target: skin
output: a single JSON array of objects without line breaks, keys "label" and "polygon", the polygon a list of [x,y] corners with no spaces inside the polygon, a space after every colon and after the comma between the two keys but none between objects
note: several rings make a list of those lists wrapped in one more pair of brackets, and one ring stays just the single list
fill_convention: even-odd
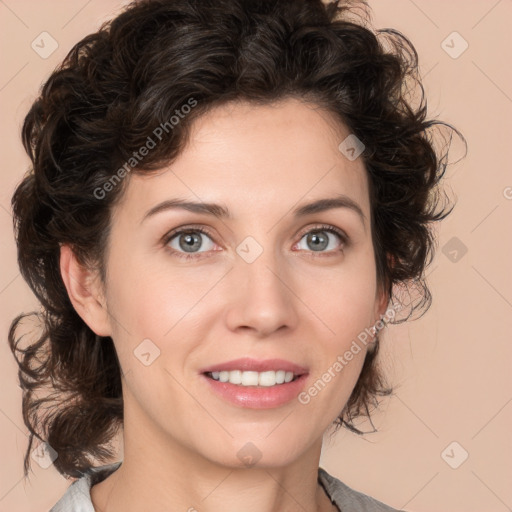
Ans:
[{"label": "skin", "polygon": [[[200,368],[241,357],[288,359],[309,369],[306,390],[346,351],[359,333],[375,324],[386,310],[387,298],[377,285],[366,172],[361,157],[351,162],[337,148],[350,132],[318,107],[290,98],[270,106],[256,106],[241,102],[218,107],[194,122],[188,146],[172,164],[149,176],[132,175],[122,201],[114,208],[107,264],[107,280],[103,284],[94,270],[81,267],[68,246],[61,247],[61,272],[74,307],[95,333],[113,338],[123,372],[124,426],[124,460],[121,468],[90,491],[95,508],[105,512],[152,510],[171,510],[281,512],[301,510],[325,511],[334,509],[317,480],[323,435],[341,411],[356,384],[366,353],[365,347],[306,406],[295,400],[276,408],[261,410],[238,407],[215,395],[199,375]],[[227,205],[234,218],[223,219],[179,209],[162,212],[141,221],[148,210],[171,197]],[[183,260],[168,249],[180,250],[178,237],[166,244],[161,239],[174,228],[193,224],[208,227],[214,236],[197,234],[204,245],[195,252],[197,259]],[[290,211],[301,204],[345,194],[360,206],[366,221],[349,208],[338,208],[295,219]],[[306,235],[325,223],[346,232],[348,244],[329,232],[329,245],[317,251]],[[160,349],[160,355],[147,367],[134,355],[134,349],[147,337]],[[248,264],[235,250],[248,235],[254,238],[264,250],[254,262]],[[262,453],[259,462],[248,468],[236,454],[249,441]]]}]

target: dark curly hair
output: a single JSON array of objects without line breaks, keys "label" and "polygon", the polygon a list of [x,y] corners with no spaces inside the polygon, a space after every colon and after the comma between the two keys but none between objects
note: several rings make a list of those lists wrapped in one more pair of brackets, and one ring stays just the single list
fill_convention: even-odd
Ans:
[{"label": "dark curly hair", "polygon": [[[364,143],[363,159],[369,180],[372,232],[378,282],[393,301],[397,290],[415,291],[407,316],[391,322],[405,321],[415,311],[424,314],[432,299],[423,274],[433,257],[435,242],[429,225],[446,217],[453,208],[441,203],[440,181],[446,169],[448,151],[437,150],[432,129],[442,127],[459,132],[446,123],[428,118],[425,98],[419,75],[416,50],[407,38],[393,29],[373,30],[368,26],[366,2],[324,3],[320,0],[146,0],[130,3],[121,14],[77,43],[48,79],[23,122],[22,139],[32,165],[15,190],[12,201],[19,268],[41,304],[41,311],[17,315],[9,328],[9,344],[19,366],[23,419],[30,432],[24,467],[27,477],[34,436],[50,445],[59,455],[53,464],[63,476],[80,477],[92,468],[91,456],[104,462],[114,455],[110,443],[123,422],[121,371],[112,339],[95,334],[73,308],[59,270],[60,246],[69,243],[81,264],[95,266],[105,280],[105,258],[112,208],[123,195],[128,179],[120,179],[121,172],[148,173],[170,163],[184,149],[193,121],[214,107],[237,99],[263,105],[293,96],[328,111]],[[351,422],[358,417],[370,416],[369,405],[378,405],[377,396],[391,393],[377,364],[378,335],[373,350],[368,351],[358,382],[335,423],[362,434]],[[41,324],[36,339],[23,345],[18,330],[23,319],[34,314]],[[162,140],[138,163],[133,155],[159,126]],[[192,101],[196,103],[176,124],[168,121]]]}]

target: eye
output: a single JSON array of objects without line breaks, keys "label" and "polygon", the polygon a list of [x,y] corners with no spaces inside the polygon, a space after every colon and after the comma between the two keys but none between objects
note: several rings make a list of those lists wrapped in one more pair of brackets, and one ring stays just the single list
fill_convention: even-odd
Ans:
[{"label": "eye", "polygon": [[[173,255],[186,260],[197,258],[202,258],[201,254],[211,252],[219,249],[214,249],[215,244],[209,231],[203,227],[188,226],[184,228],[179,228],[168,233],[164,238],[163,242],[165,246]],[[331,256],[342,252],[344,247],[348,244],[348,237],[342,230],[330,225],[321,225],[307,231],[302,235],[300,240],[295,246],[302,250],[317,254],[312,254],[315,256]],[[299,247],[303,239],[307,247]],[[336,238],[339,240],[338,244],[332,240]],[[203,241],[208,240],[207,244]]]},{"label": "eye", "polygon": [[[304,234],[298,244],[299,246],[304,239],[306,245],[305,250],[315,253],[322,253],[341,252],[348,241],[348,238],[344,232],[333,226],[327,225],[322,225],[308,231]],[[333,238],[342,241],[336,245],[336,241],[333,242]]]},{"label": "eye", "polygon": [[[207,230],[201,227],[189,227],[187,228],[175,230],[168,234],[166,236],[164,241],[166,246],[175,254],[179,257],[186,259],[198,257],[194,255],[210,251],[214,245],[213,240]],[[205,237],[210,241],[205,244],[204,241]],[[199,249],[204,249],[204,251],[200,251]]]}]

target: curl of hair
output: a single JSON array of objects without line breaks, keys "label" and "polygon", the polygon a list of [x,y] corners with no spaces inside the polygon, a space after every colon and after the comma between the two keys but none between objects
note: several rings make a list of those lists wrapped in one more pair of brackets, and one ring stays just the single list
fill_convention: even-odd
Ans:
[{"label": "curl of hair", "polygon": [[[385,29],[374,32],[364,24],[348,18],[366,3],[324,3],[320,0],[257,0],[148,0],[132,2],[121,14],[77,43],[43,86],[24,121],[22,139],[32,165],[13,194],[12,205],[20,271],[42,305],[39,313],[21,314],[12,321],[8,341],[19,366],[19,379],[23,394],[23,419],[30,432],[24,467],[26,476],[30,465],[30,451],[35,437],[48,443],[59,455],[53,464],[63,476],[80,477],[92,467],[91,457],[105,462],[113,453],[109,443],[123,422],[121,370],[112,339],[96,335],[77,314],[70,301],[59,270],[60,246],[69,243],[82,265],[97,266],[104,280],[111,210],[122,196],[129,178],[119,179],[119,170],[161,125],[187,105],[197,105],[178,121],[131,172],[148,173],[170,163],[185,147],[193,121],[214,107],[234,100],[265,104],[294,97],[326,109],[366,145],[362,157],[369,177],[372,230],[378,281],[391,299],[396,285],[419,291],[410,311],[424,313],[432,300],[424,279],[424,269],[432,261],[435,241],[428,227],[452,212],[441,205],[439,183],[445,171],[447,153],[437,152],[431,132],[435,125],[450,126],[427,118],[426,102],[418,75],[417,53],[408,39],[397,31]],[[358,383],[337,422],[361,434],[352,424],[353,418],[370,414],[368,407],[376,397],[390,393],[376,361],[379,343],[377,335],[374,350],[368,351]],[[23,349],[18,331],[22,319],[33,314],[44,324],[37,340]],[[418,89],[421,93],[417,108],[411,102]]]}]

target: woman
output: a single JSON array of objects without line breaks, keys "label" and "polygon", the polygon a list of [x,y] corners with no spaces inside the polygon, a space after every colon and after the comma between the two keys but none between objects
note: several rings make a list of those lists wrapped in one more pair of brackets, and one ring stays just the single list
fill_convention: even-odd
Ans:
[{"label": "woman", "polygon": [[[439,184],[445,170],[445,155],[436,154],[430,131],[440,122],[428,120],[424,100],[415,108],[408,95],[418,83],[416,51],[404,36],[389,29],[378,34],[348,18],[351,6],[317,0],[245,2],[241,0],[148,0],[131,3],[122,14],[77,44],[48,80],[24,121],[23,142],[34,166],[16,189],[13,200],[20,270],[41,302],[44,329],[36,342],[22,349],[17,331],[23,315],[13,321],[8,340],[20,367],[24,420],[32,435],[25,459],[26,474],[34,436],[46,443],[47,455],[61,474],[77,479],[51,511],[129,512],[142,510],[235,511],[393,511],[390,507],[345,485],[318,466],[323,435],[332,425],[357,431],[352,420],[368,414],[377,397],[391,392],[377,366],[379,332],[387,322],[399,322],[396,290],[414,285],[417,296],[408,313],[427,310],[431,299],[423,277],[435,247],[429,224],[442,219],[452,211],[440,205]],[[107,464],[115,453],[111,443],[122,426],[123,461]]]}]

